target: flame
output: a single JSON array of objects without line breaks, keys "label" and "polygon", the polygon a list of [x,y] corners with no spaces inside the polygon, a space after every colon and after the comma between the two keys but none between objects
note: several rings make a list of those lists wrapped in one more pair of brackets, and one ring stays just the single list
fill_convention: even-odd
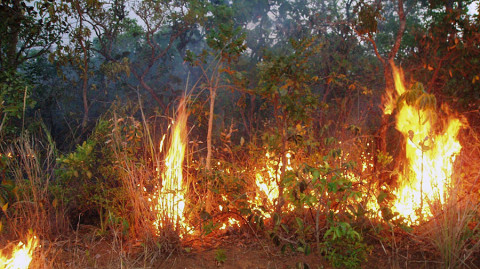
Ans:
[{"label": "flame", "polygon": [[38,244],[38,240],[37,237],[32,235],[29,238],[26,245],[22,242],[19,242],[17,246],[13,249],[9,258],[8,259],[3,250],[0,253],[0,269],[27,269],[32,261],[32,255]]},{"label": "flame", "polygon": [[[282,162],[274,159],[268,151],[265,155],[267,158],[266,166],[261,169],[256,174],[256,194],[254,198],[251,202],[256,205],[258,210],[260,206],[264,206],[268,209],[273,207],[277,198],[279,194],[278,186],[278,182],[280,181]],[[287,172],[293,170],[291,163],[291,154],[286,152],[287,164],[285,168]],[[265,212],[265,217],[271,217],[269,212]]]},{"label": "flame", "polygon": [[[182,99],[179,105],[176,118],[172,126],[172,130],[169,147],[165,160],[164,168],[161,174],[162,181],[162,185],[156,188],[159,195],[154,195],[148,199],[156,201],[154,209],[158,214],[154,224],[158,231],[166,223],[174,224],[176,228],[180,225],[186,232],[187,228],[184,215],[186,189],[183,183],[183,162],[185,155],[187,132],[186,126],[188,115],[185,105],[185,101]],[[165,135],[160,142],[160,151],[162,151]]]},{"label": "flame", "polygon": [[240,222],[236,219],[231,217],[229,217],[227,221],[227,222],[222,223],[222,226],[218,229],[222,230],[226,230],[227,227],[238,227],[240,226]]},{"label": "flame", "polygon": [[[422,218],[427,219],[433,215],[428,204],[434,201],[444,202],[448,194],[446,190],[450,184],[454,160],[462,148],[456,137],[463,125],[459,118],[449,115],[447,119],[436,119],[437,113],[432,116],[432,112],[418,105],[404,103],[399,107],[396,117],[396,128],[404,135],[406,153],[407,167],[399,176],[399,187],[394,193],[397,198],[394,202],[392,209],[400,214],[411,224],[418,223]],[[396,93],[400,96],[406,92],[403,82],[401,71],[394,67],[393,68]],[[449,112],[445,105],[441,108]]]},{"label": "flame", "polygon": [[382,96],[383,111],[385,115],[391,115],[396,106],[396,97],[401,95],[405,92],[405,88],[403,85],[403,71],[398,69],[393,63],[391,64],[393,73],[395,89],[387,88],[385,93],[386,94]]}]

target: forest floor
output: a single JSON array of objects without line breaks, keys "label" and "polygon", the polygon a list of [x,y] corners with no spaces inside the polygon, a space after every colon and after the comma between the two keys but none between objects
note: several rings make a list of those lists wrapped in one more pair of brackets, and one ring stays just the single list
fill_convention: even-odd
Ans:
[{"label": "forest floor", "polygon": [[[257,237],[248,233],[243,233],[236,231],[231,233],[225,232],[202,238],[193,238],[189,240],[182,240],[181,247],[171,251],[171,253],[145,253],[141,244],[122,246],[120,242],[116,242],[110,238],[94,236],[91,232],[77,235],[75,240],[79,243],[72,245],[72,238],[58,250],[61,243],[57,242],[55,254],[56,260],[54,268],[144,268],[177,269],[203,269],[209,268],[232,269],[305,269],[333,268],[323,256],[316,251],[312,251],[309,255],[289,250],[282,254],[281,248],[273,244],[272,240]],[[373,240],[368,244],[373,246],[367,262],[359,268],[439,268],[440,265],[433,256],[413,248],[408,249],[400,248],[394,254],[377,241]],[[125,254],[119,253],[118,249],[123,249]]]}]

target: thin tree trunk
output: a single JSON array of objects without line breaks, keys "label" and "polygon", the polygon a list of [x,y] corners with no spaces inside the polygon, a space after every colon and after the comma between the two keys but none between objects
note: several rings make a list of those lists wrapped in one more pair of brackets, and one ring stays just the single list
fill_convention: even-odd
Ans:
[{"label": "thin tree trunk", "polygon": [[[382,57],[378,52],[376,48],[376,44],[372,37],[368,37],[369,41],[373,44],[377,58],[379,59],[382,64],[384,68],[384,74],[386,89],[394,90],[394,84],[392,70],[392,66],[394,63],[394,59],[400,48],[402,38],[405,31],[406,25],[406,18],[403,6],[403,0],[398,0],[398,10],[397,10],[399,17],[399,29],[398,29],[394,44],[390,52],[386,58]],[[378,131],[377,142],[377,149],[380,151],[385,153],[387,151],[386,144],[386,139],[388,128],[389,123],[390,115],[383,114],[382,117],[381,125]],[[375,170],[377,167],[377,161],[375,156]]]},{"label": "thin tree trunk", "polygon": [[[89,108],[87,95],[88,89],[88,73],[87,75],[85,71],[83,76],[82,95],[84,112],[82,123],[82,133],[84,132],[86,127],[87,127],[88,121]],[[87,62],[86,71],[88,68],[88,64]]]},{"label": "thin tree trunk", "polygon": [[[284,121],[282,125],[282,148],[281,150],[282,154],[281,159],[282,165],[280,169],[281,170],[280,177],[277,183],[278,187],[278,196],[277,200],[276,213],[280,213],[283,206],[285,202],[284,199],[283,195],[284,189],[283,184],[282,182],[285,176],[287,163],[288,161],[286,156],[287,152],[287,147],[286,122]],[[286,118],[285,116],[284,119]]]},{"label": "thin tree trunk", "polygon": [[[86,129],[88,122],[88,117],[89,109],[87,91],[88,93],[88,82],[89,62],[88,64],[89,58],[89,50],[88,46],[82,34],[79,37],[79,43],[81,47],[83,54],[83,62],[81,80],[82,78],[82,96],[84,112],[82,123],[81,125],[82,129],[82,133],[84,133]],[[78,10],[79,19],[80,25],[80,29],[83,30],[83,12],[80,6],[77,6]]]},{"label": "thin tree trunk", "polygon": [[206,165],[206,169],[209,170],[211,169],[211,165],[212,147],[212,132],[213,128],[214,108],[216,95],[216,91],[217,91],[216,87],[210,87],[210,103],[209,118],[208,122],[207,141],[207,150]]}]

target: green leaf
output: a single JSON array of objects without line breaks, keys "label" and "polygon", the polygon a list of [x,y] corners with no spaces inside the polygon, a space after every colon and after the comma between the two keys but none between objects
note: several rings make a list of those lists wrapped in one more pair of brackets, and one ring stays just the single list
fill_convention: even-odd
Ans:
[{"label": "green leaf", "polygon": [[387,193],[383,191],[381,191],[377,197],[377,201],[378,203],[382,203],[385,199],[386,198],[388,197],[388,193]]},{"label": "green leaf", "polygon": [[296,222],[298,227],[299,227],[300,230],[303,230],[304,229],[304,225],[302,219],[301,219],[297,217],[295,217]]}]

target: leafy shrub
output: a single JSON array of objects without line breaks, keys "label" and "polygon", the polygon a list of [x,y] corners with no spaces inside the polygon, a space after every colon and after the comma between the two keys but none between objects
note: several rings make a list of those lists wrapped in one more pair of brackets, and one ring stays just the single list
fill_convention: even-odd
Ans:
[{"label": "leafy shrub", "polygon": [[84,221],[94,224],[100,224],[101,231],[105,231],[107,224],[112,213],[117,217],[119,217],[117,205],[124,195],[118,176],[118,169],[116,169],[113,153],[107,142],[112,128],[111,122],[101,119],[90,137],[81,144],[76,147],[75,151],[59,157],[57,161],[58,166],[56,170],[57,181],[55,186],[51,187],[54,195],[62,204],[66,205],[72,215],[72,221],[78,221],[78,216],[85,216]]},{"label": "leafy shrub", "polygon": [[324,241],[321,246],[321,251],[329,262],[336,268],[359,268],[361,264],[367,261],[367,258],[371,249],[367,244],[363,243],[363,237],[351,227],[349,223],[343,222],[337,222],[328,229],[324,235]]}]

